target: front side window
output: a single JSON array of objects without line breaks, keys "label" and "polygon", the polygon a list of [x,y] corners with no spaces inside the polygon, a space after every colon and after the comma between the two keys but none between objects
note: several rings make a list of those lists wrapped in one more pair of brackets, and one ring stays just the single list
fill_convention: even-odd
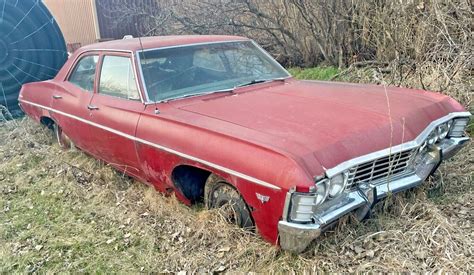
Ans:
[{"label": "front side window", "polygon": [[127,57],[117,56],[105,56],[102,65],[99,86],[99,94],[103,94],[130,100],[140,100],[139,92],[136,83],[135,74],[133,68],[131,59]]},{"label": "front side window", "polygon": [[143,76],[150,101],[160,101],[196,95],[214,91],[230,89],[246,83],[288,77],[289,75],[280,65],[251,41],[239,41],[233,42],[213,43],[143,51],[139,53]]},{"label": "front side window", "polygon": [[98,55],[91,55],[83,57],[79,60],[69,78],[68,81],[81,88],[87,91],[93,91],[94,87],[94,83],[97,63],[99,59]]}]

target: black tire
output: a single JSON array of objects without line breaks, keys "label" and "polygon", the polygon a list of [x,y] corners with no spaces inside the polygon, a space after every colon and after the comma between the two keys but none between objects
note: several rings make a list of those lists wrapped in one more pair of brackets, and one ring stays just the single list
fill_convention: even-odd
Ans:
[{"label": "black tire", "polygon": [[55,123],[54,122],[53,127],[54,133],[58,143],[62,149],[70,149],[73,147],[73,143],[72,142],[63,132],[61,127]]},{"label": "black tire", "polygon": [[205,200],[206,206],[210,209],[216,208],[221,210],[227,221],[240,227],[249,229],[254,227],[254,223],[251,216],[249,209],[245,202],[235,188],[226,182],[213,175],[211,175],[208,179],[205,186]]}]

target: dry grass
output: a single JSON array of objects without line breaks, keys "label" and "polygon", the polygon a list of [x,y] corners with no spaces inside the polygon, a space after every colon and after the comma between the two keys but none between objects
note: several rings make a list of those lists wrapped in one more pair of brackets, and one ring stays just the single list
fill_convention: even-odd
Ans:
[{"label": "dry grass", "polygon": [[[0,122],[0,272],[52,272],[75,271],[92,272],[211,271],[255,271],[259,272],[280,271],[412,271],[416,272],[461,271],[468,272],[474,269],[473,244],[474,235],[472,230],[474,194],[472,189],[474,180],[474,146],[470,145],[451,160],[444,163],[435,175],[421,187],[394,197],[377,205],[373,217],[361,223],[352,222],[348,219],[313,243],[307,251],[300,255],[293,255],[267,244],[256,235],[226,224],[217,212],[204,210],[202,206],[186,207],[172,197],[164,197],[151,187],[137,182],[117,172],[110,167],[78,151],[62,151],[54,142],[50,132],[27,119],[7,122]],[[375,83],[380,76],[380,69],[365,69],[357,72],[345,72],[338,78]],[[455,88],[448,87],[455,97],[470,106],[470,96],[465,97],[471,81],[460,87],[464,92],[454,93]],[[383,76],[384,81],[391,83],[391,76]]]},{"label": "dry grass", "polygon": [[54,143],[50,133],[27,119],[4,124],[0,131],[0,241],[0,270],[4,272],[61,271],[98,271],[109,272],[154,271],[278,271],[301,270],[350,271],[468,271],[474,269],[472,222],[473,215],[472,206],[474,196],[472,191],[474,148],[469,147],[453,160],[443,165],[440,170],[424,187],[397,197],[378,206],[373,218],[359,224],[346,222],[314,243],[306,253],[297,256],[281,251],[263,241],[257,236],[225,224],[218,214],[197,207],[189,208],[179,203],[175,198],[162,196],[152,188],[125,177],[108,166],[77,151],[64,152]]}]

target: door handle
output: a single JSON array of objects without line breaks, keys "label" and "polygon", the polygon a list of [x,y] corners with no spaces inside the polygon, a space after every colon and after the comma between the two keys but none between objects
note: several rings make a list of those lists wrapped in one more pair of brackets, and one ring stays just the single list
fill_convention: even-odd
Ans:
[{"label": "door handle", "polygon": [[90,110],[97,110],[100,108],[98,107],[93,105],[89,105],[86,107]]},{"label": "door handle", "polygon": [[52,95],[53,99],[62,99],[62,96],[58,95],[53,95],[53,97]]}]

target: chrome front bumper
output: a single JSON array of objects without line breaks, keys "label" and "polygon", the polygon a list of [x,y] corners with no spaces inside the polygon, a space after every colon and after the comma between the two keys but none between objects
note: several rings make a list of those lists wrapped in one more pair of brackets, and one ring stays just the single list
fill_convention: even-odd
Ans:
[{"label": "chrome front bumper", "polygon": [[328,201],[321,205],[314,214],[314,223],[306,224],[295,223],[288,220],[281,220],[278,225],[280,245],[283,249],[298,253],[303,251],[309,244],[313,240],[332,224],[345,215],[352,213],[360,220],[366,217],[368,213],[377,201],[384,198],[390,193],[394,194],[420,185],[430,174],[434,172],[439,165],[441,161],[450,158],[466,145],[469,140],[468,136],[461,138],[453,138],[444,140],[433,149],[430,153],[430,158],[421,171],[417,171],[399,178],[395,178],[387,182],[368,184],[361,184],[355,189],[346,191],[337,199]]}]

